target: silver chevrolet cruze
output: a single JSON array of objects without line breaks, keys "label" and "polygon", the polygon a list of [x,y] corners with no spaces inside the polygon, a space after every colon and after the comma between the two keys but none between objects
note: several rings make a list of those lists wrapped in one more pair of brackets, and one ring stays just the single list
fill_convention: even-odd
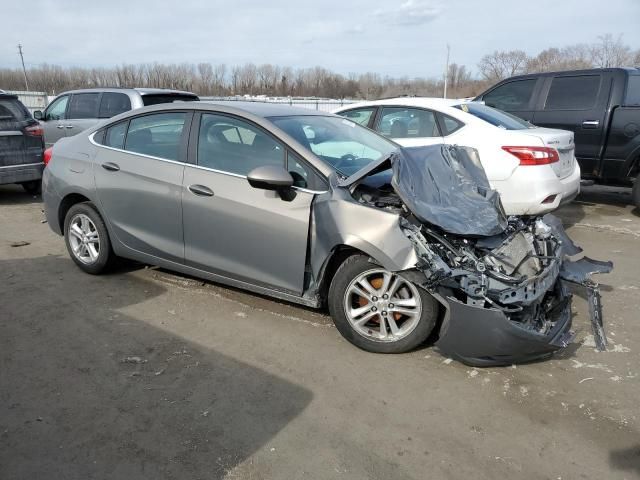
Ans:
[{"label": "silver chevrolet cruze", "polygon": [[368,351],[390,353],[407,351],[424,342],[431,333],[442,350],[466,362],[487,365],[541,357],[566,345],[571,336],[570,297],[558,277],[564,253],[552,232],[563,233],[539,219],[505,219],[497,194],[490,189],[476,155],[468,149],[440,146],[408,150],[353,122],[335,115],[274,104],[197,102],[158,105],[124,113],[56,144],[43,177],[44,210],[51,229],[64,236],[71,259],[84,271],[96,275],[106,270],[116,257],[124,257],[316,308],[326,304],[338,330],[347,340]]}]

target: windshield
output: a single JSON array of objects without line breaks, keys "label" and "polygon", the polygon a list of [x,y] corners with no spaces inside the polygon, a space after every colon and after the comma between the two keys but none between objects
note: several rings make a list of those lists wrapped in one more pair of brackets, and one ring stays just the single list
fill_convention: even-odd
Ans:
[{"label": "windshield", "polygon": [[480,103],[464,103],[459,105],[455,105],[454,108],[461,110],[483,120],[497,127],[508,130],[519,130],[533,128],[533,126],[524,120],[508,113],[488,106]]},{"label": "windshield", "polygon": [[309,116],[273,117],[269,120],[342,174],[348,176],[356,172],[372,162],[388,156],[398,148],[395,144],[373,132],[347,119],[330,116]]}]

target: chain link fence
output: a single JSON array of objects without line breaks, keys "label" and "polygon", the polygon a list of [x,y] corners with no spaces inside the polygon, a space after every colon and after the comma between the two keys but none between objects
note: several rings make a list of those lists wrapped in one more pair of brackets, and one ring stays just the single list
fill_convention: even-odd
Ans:
[{"label": "chain link fence", "polygon": [[235,102],[239,101],[248,102],[277,103],[326,112],[330,112],[342,106],[358,102],[358,100],[340,99],[295,98],[285,97],[227,97],[201,96],[200,99],[205,101],[228,102]]}]

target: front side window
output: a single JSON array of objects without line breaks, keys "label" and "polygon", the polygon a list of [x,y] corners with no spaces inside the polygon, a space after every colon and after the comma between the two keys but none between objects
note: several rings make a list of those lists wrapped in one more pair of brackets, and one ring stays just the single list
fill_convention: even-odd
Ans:
[{"label": "front side window", "polygon": [[532,125],[525,121],[513,115],[479,103],[464,103],[453,107],[472,115],[494,126],[507,130],[520,130],[532,128]]},{"label": "front side window", "polygon": [[308,189],[318,191],[326,190],[327,187],[325,182],[320,175],[315,172],[309,165],[297,155],[289,151],[287,155],[287,169],[294,180],[294,186]]},{"label": "front side window", "polygon": [[65,96],[57,99],[47,108],[45,116],[45,121],[52,120],[59,120],[64,118],[67,105],[69,100],[69,96]]},{"label": "front side window", "polygon": [[308,115],[276,117],[269,118],[272,122],[329,165],[345,176],[351,175],[366,166],[370,163],[389,156],[398,149],[397,145],[381,136],[347,119],[334,116]]},{"label": "front side window", "polygon": [[182,112],[171,112],[169,113],[157,113],[131,119],[127,133],[124,148],[128,151],[170,160],[178,161],[183,130],[187,114]]},{"label": "front side window", "polygon": [[260,166],[271,165],[285,166],[285,150],[283,145],[275,140],[272,136],[259,128],[247,122],[228,116],[213,114],[202,114],[198,142],[197,161],[198,165],[216,170],[245,176],[252,170]]},{"label": "front side window", "polygon": [[413,138],[436,137],[440,135],[433,111],[415,108],[393,107],[385,107],[382,110],[377,129],[381,134],[391,138]]},{"label": "front side window", "polygon": [[595,105],[600,87],[601,79],[601,75],[588,75],[584,76],[577,76],[555,77],[552,81],[545,105],[545,110],[586,110],[591,108]]},{"label": "front side window", "polygon": [[375,108],[361,108],[357,109],[340,112],[339,115],[349,119],[363,126],[369,126],[370,121],[375,112]]},{"label": "front side window", "polygon": [[520,111],[527,110],[537,81],[536,79],[529,79],[510,82],[497,87],[482,97],[486,105],[502,110],[509,111]]},{"label": "front side window", "polygon": [[80,94],[73,94],[70,101],[67,116],[68,119],[81,119],[98,118],[98,104],[100,96],[100,93],[82,93]]},{"label": "front side window", "polygon": [[100,104],[99,113],[98,118],[110,118],[131,109],[131,103],[128,95],[122,93],[110,92],[104,92]]}]

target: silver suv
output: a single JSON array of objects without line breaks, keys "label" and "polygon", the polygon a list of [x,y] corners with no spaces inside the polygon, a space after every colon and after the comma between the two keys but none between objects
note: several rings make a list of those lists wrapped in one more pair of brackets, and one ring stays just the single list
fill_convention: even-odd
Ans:
[{"label": "silver suv", "polygon": [[43,126],[46,147],[50,147],[61,138],[75,135],[105,119],[127,111],[147,106],[178,101],[196,101],[200,99],[194,93],[174,90],[146,88],[95,88],[69,91],[59,95],[48,105],[44,112],[36,110],[33,115]]}]

